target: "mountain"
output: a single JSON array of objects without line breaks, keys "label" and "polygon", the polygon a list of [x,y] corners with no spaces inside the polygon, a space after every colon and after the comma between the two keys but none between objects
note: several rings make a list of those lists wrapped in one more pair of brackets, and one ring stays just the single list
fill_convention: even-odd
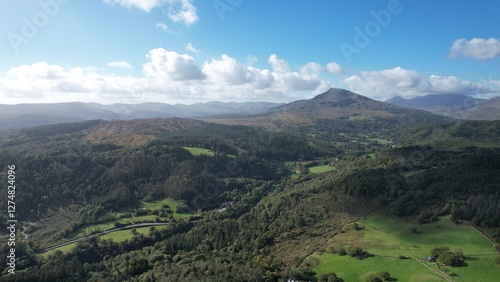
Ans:
[{"label": "mountain", "polygon": [[433,113],[440,114],[448,115],[453,112],[458,111],[465,110],[476,106],[486,100],[480,99],[464,95],[456,94],[443,94],[441,95],[431,95],[421,96],[409,99],[404,98],[399,96],[393,97],[385,102],[402,107],[409,108],[418,109],[428,111]]},{"label": "mountain", "polygon": [[74,102],[72,103],[32,104],[6,105],[0,105],[0,130],[24,128],[44,125],[100,119],[107,120],[122,120],[175,117],[204,117],[216,115],[245,114],[253,114],[265,111],[280,104],[275,103],[259,102],[228,103],[218,102],[198,103],[190,105],[177,104],[173,105],[161,103],[123,104],[118,104],[104,105],[97,103],[86,103]]},{"label": "mountain", "polygon": [[[219,123],[237,125],[257,125],[267,127],[290,127],[315,125],[320,127],[345,124],[350,121],[350,128],[353,125],[362,125],[367,128],[368,123],[377,123],[379,127],[382,122],[388,128],[404,121],[411,122],[422,119],[427,120],[444,120],[441,116],[435,115],[421,110],[409,109],[371,99],[344,89],[332,88],[331,89],[310,99],[299,100],[283,105],[272,108],[265,112],[259,114],[228,118],[210,118],[204,120]],[[336,121],[334,124],[330,121]]]},{"label": "mountain", "polygon": [[449,116],[456,118],[470,120],[500,120],[500,97],[495,97],[488,100],[483,101],[475,106],[468,109],[463,110],[454,112],[449,114]]}]

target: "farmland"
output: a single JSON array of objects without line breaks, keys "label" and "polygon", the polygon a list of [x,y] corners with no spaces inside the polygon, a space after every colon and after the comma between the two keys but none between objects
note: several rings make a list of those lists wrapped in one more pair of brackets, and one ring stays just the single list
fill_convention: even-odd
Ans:
[{"label": "farmland", "polygon": [[[446,281],[439,275],[435,265],[425,260],[430,254],[430,250],[435,247],[446,246],[452,250],[461,249],[466,256],[466,263],[459,267],[444,266],[440,263],[440,268],[448,277],[456,281],[493,281],[500,276],[500,268],[496,266],[494,261],[496,254],[491,243],[475,230],[468,223],[456,224],[448,217],[442,217],[436,222],[420,225],[412,220],[403,220],[394,217],[379,215],[370,215],[365,219],[350,225],[341,233],[330,239],[325,253],[316,253],[309,257],[309,261],[316,265],[314,269],[318,276],[325,273],[334,272],[346,281],[355,281],[362,280],[371,274],[376,274],[382,271],[388,271],[392,277],[401,281]],[[367,251],[374,256],[361,260],[332,253],[332,250],[339,250],[345,246],[355,246]]]}]

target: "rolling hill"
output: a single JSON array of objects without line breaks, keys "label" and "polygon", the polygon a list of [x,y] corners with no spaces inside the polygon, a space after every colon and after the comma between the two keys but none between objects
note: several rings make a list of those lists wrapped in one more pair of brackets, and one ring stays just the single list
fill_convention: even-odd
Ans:
[{"label": "rolling hill", "polygon": [[203,117],[216,115],[245,114],[253,114],[265,111],[280,104],[263,102],[226,103],[218,102],[197,103],[190,105],[177,104],[173,105],[161,103],[125,104],[118,104],[104,105],[96,103],[86,103],[74,102],[72,103],[32,104],[4,105],[0,105],[0,130],[25,128],[44,125],[101,119],[106,120],[120,120],[143,119],[177,117]]},{"label": "rolling hill", "polygon": [[388,103],[402,107],[422,110],[463,120],[500,120],[500,98],[496,97],[489,99],[480,99],[464,95],[454,94],[446,94],[444,95],[429,95],[407,99],[398,96],[385,101]]}]

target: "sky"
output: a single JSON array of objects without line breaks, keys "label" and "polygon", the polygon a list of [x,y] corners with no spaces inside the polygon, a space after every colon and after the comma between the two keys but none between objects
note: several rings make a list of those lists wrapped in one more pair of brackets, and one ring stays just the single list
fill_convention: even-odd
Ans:
[{"label": "sky", "polygon": [[462,94],[483,98],[500,97],[500,1],[443,0],[439,1],[405,0],[84,0],[4,0],[0,12],[0,104],[72,102],[96,102],[104,104],[157,102],[189,104],[210,101],[255,101],[286,102],[314,97],[332,87],[343,88],[382,101],[397,95],[408,98],[431,94]]}]

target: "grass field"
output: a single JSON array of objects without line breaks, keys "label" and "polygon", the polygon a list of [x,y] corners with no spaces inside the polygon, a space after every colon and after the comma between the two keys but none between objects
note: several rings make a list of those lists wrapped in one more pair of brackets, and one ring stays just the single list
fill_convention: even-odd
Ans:
[{"label": "grass field", "polygon": [[[131,230],[132,229],[128,229],[126,230],[122,230],[113,232],[100,236],[101,239],[105,239],[107,240],[112,239],[114,243],[115,242],[122,242],[126,240],[131,239],[134,235]],[[139,227],[141,228],[136,228],[137,233],[140,234],[147,235],[151,231],[149,231],[151,227]],[[167,226],[155,226],[156,229],[159,230],[163,229]]]},{"label": "grass field", "polygon": [[182,147],[185,149],[189,151],[192,155],[196,156],[200,155],[204,155],[213,156],[214,154],[215,153],[211,150],[199,147]]},{"label": "grass field", "polygon": [[[347,256],[341,256],[329,253],[317,253],[310,257],[320,261],[314,269],[318,275],[329,272],[335,272],[346,281],[358,281],[365,276],[382,271],[386,271],[399,281],[446,281],[414,258],[423,259],[429,255],[432,248],[444,245],[452,250],[461,248],[466,256],[466,266],[460,267],[441,266],[441,269],[456,281],[498,281],[500,276],[500,267],[494,261],[496,254],[491,244],[467,224],[455,224],[449,217],[442,217],[438,222],[420,225],[410,220],[402,220],[396,217],[377,215],[371,215],[359,223],[366,228],[358,231],[350,230],[339,234],[329,241],[329,247],[336,249],[349,245],[360,247],[375,256],[360,261]],[[399,254],[413,259],[398,259]],[[430,268],[436,268],[432,263],[426,263]],[[416,233],[412,231],[413,226],[417,228]]]},{"label": "grass field", "polygon": [[179,203],[178,202],[174,200],[169,198],[164,198],[166,199],[149,202],[145,202],[141,201],[141,207],[148,209],[154,210],[158,210],[161,209],[162,205],[168,205],[173,212],[173,217],[176,219],[181,219],[199,215],[198,213],[178,213],[177,214],[176,209]]},{"label": "grass field", "polygon": [[310,172],[315,174],[317,173],[321,173],[325,172],[332,171],[335,169],[333,166],[325,165],[321,165],[317,166],[313,166],[308,168]]},{"label": "grass field", "polygon": [[[72,239],[82,237],[90,234],[94,232],[100,232],[111,229],[115,228],[115,221],[125,225],[134,223],[135,222],[153,222],[157,219],[157,215],[151,215],[135,216],[123,218],[120,218],[120,215],[126,214],[123,212],[117,213],[115,215],[116,220],[111,221],[104,223],[90,225],[82,228],[77,231],[70,236],[68,236],[68,239]],[[168,205],[173,212],[172,216],[176,219],[182,219],[190,217],[200,215],[197,213],[179,213],[175,212],[177,207],[179,203],[175,200],[168,198],[164,199],[150,202],[141,201],[140,206],[147,209],[152,210],[160,210],[163,204]],[[167,219],[163,218],[159,219],[163,221]]]},{"label": "grass field", "polygon": [[[126,240],[131,239],[134,235],[130,229],[126,229],[128,230],[123,230],[112,232],[101,236],[98,238],[107,240],[111,239],[115,242],[122,242]],[[71,251],[75,247],[77,243],[75,242],[46,252],[41,254],[45,257],[49,255],[54,253],[59,250],[63,253],[67,253]],[[140,227],[136,229],[137,233],[146,235],[149,234],[151,227]],[[157,226],[153,227],[159,230],[163,229],[167,226]]]},{"label": "grass field", "polygon": [[70,244],[54,249],[48,251],[44,253],[42,253],[42,256],[46,257],[50,255],[55,253],[55,252],[59,250],[60,251],[63,253],[67,253],[71,251],[76,245],[77,244],[76,242],[71,244]]},{"label": "grass field", "polygon": [[377,256],[361,260],[347,256],[341,256],[334,254],[324,254],[322,255],[313,255],[312,258],[320,259],[320,263],[316,266],[315,270],[318,276],[325,273],[334,272],[345,281],[363,281],[363,279],[372,274],[376,275],[382,271],[386,271],[390,273],[392,277],[398,281],[415,282],[420,282],[424,281],[431,282],[440,282],[445,280],[413,259],[408,259],[402,260],[397,258]]},{"label": "grass field", "polygon": [[[213,156],[216,154],[213,151],[205,148],[197,147],[182,147],[187,150],[194,156],[205,155],[209,156]],[[231,154],[227,154],[225,155],[231,158],[236,158],[236,155]]]}]

